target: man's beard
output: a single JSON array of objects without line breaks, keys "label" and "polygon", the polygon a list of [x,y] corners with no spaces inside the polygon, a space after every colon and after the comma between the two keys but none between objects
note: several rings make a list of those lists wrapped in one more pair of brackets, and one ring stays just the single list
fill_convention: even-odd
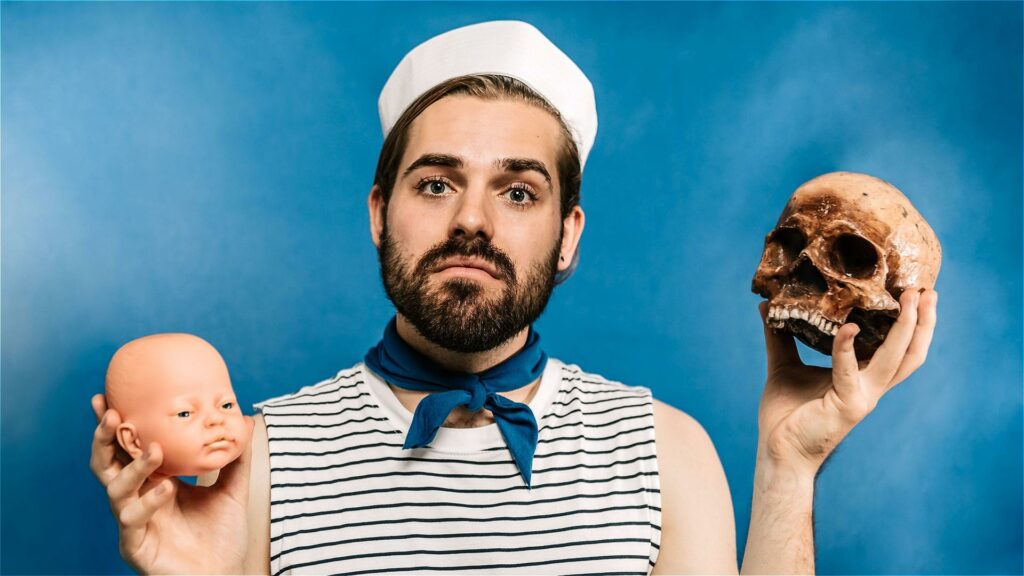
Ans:
[{"label": "man's beard", "polygon": [[[422,256],[412,271],[409,259],[403,258],[385,226],[382,232],[378,254],[383,282],[387,295],[397,309],[424,338],[443,348],[460,353],[471,353],[489,350],[507,341],[538,319],[546,306],[554,287],[561,235],[544,261],[531,267],[520,283],[512,259],[486,239],[478,237],[472,240],[454,237],[435,245]],[[479,258],[491,264],[498,272],[506,286],[497,298],[487,296],[483,285],[476,281],[464,278],[449,278],[433,288],[428,283],[431,275],[442,261],[459,256]]]}]

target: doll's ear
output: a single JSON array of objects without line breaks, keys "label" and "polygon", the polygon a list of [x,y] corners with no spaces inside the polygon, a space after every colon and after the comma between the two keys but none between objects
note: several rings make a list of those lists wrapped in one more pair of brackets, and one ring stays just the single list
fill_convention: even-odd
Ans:
[{"label": "doll's ear", "polygon": [[116,437],[119,444],[133,459],[137,459],[142,456],[143,451],[141,443],[136,429],[134,425],[130,423],[121,423],[116,430]]}]

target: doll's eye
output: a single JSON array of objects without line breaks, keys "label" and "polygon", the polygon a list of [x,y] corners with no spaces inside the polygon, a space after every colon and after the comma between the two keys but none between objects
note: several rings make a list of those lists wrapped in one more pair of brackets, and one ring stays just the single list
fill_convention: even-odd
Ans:
[{"label": "doll's eye", "polygon": [[188,418],[192,412],[188,411],[181,411],[177,413],[177,417],[182,418]]},{"label": "doll's eye", "polygon": [[232,402],[227,402],[222,405],[222,408],[226,410],[230,410],[234,407],[234,403]]}]

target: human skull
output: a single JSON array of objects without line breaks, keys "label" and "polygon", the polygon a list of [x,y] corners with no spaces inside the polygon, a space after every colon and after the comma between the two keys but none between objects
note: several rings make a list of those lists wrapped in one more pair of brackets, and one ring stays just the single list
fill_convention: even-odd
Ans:
[{"label": "human skull", "polygon": [[799,187],[790,198],[774,229],[766,237],[762,259],[752,282],[752,291],[769,300],[768,324],[773,328],[787,330],[809,346],[825,354],[831,354],[834,337],[843,323],[854,322],[861,328],[853,344],[859,360],[870,358],[881,344],[900,311],[899,297],[907,287],[933,288],[941,264],[941,247],[932,229],[902,193],[885,181],[865,174],[834,172],[817,177]]}]

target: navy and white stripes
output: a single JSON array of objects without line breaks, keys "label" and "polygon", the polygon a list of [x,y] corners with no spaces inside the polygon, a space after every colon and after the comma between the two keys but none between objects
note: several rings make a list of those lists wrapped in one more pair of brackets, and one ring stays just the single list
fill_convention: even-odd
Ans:
[{"label": "navy and white stripes", "polygon": [[465,429],[442,428],[429,448],[401,449],[411,416],[381,380],[361,363],[329,380],[256,406],[265,416],[270,444],[271,488],[271,572],[370,574],[403,573],[581,574],[585,573],[648,574],[657,560],[661,518],[651,395],[647,388],[624,386],[551,359],[530,405],[537,417],[540,435],[533,467],[533,489],[525,487],[495,425]]}]

